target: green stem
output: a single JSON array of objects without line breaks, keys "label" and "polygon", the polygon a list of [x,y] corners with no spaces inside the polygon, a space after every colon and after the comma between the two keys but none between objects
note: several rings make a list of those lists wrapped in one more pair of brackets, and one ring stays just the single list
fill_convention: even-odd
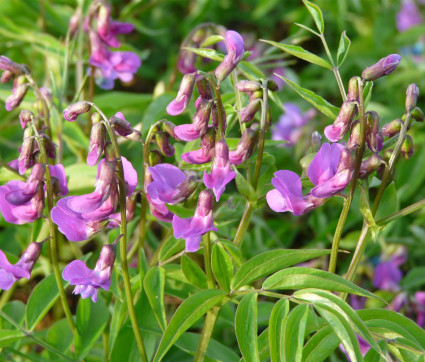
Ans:
[{"label": "green stem", "polygon": [[240,92],[238,88],[236,86],[238,80],[237,79],[236,69],[231,73],[233,84],[236,101],[236,107],[238,114],[238,118],[239,120],[241,133],[243,134],[246,129],[246,125],[245,123],[241,123],[241,118],[240,113],[242,109],[242,102]]},{"label": "green stem", "polygon": [[245,205],[245,207],[242,218],[240,222],[235,236],[234,241],[235,246],[239,246],[240,245],[247,230],[250,222],[253,211],[253,206],[248,200]]},{"label": "green stem", "polygon": [[364,85],[361,80],[359,83],[359,107],[360,129],[360,133],[359,146],[356,153],[356,162],[350,187],[350,191],[348,196],[344,203],[338,222],[333,239],[329,267],[328,272],[335,273],[336,269],[337,259],[340,242],[343,230],[354,195],[359,175],[361,164],[365,150],[366,132],[366,121],[364,103],[363,89]]},{"label": "green stem", "polygon": [[383,225],[414,212],[424,207],[425,205],[425,199],[424,199],[404,208],[403,209],[377,221],[376,220],[376,224]]},{"label": "green stem", "polygon": [[67,300],[65,291],[62,283],[62,279],[58,263],[58,254],[57,245],[56,228],[51,216],[51,212],[54,206],[53,199],[53,194],[52,181],[49,167],[47,163],[47,157],[45,148],[37,129],[34,121],[32,118],[32,124],[40,152],[42,162],[46,165],[45,170],[45,179],[47,199],[47,206],[48,214],[47,218],[49,226],[50,242],[50,251],[53,269],[63,309],[67,320],[70,326],[72,332],[76,337],[77,332]]},{"label": "green stem", "polygon": [[20,330],[25,336],[31,339],[36,343],[47,350],[59,356],[63,359],[69,361],[73,361],[72,359],[62,353],[32,334],[32,333],[28,331],[22,327],[13,319],[7,314],[4,312],[0,310],[0,316],[6,320],[10,323],[16,328]]},{"label": "green stem", "polygon": [[210,236],[210,232],[207,232],[203,237],[204,251],[204,261],[208,287],[210,289],[214,289],[215,287],[215,282],[212,270],[211,259],[211,249]]},{"label": "green stem", "polygon": [[120,257],[125,293],[129,315],[139,352],[143,362],[147,362],[148,361],[141,333],[138,324],[134,306],[130,280],[128,269],[127,256],[127,229],[126,206],[126,195],[124,179],[124,174],[121,156],[116,136],[105,114],[92,102],[92,105],[99,113],[102,117],[115,153],[118,174],[119,192],[119,198],[121,218],[120,232],[123,235],[120,241]]}]

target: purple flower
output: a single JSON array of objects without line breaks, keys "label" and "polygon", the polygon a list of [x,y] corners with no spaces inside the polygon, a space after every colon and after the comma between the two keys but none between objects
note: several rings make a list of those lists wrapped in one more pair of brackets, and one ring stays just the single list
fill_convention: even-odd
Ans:
[{"label": "purple flower", "polygon": [[102,6],[99,11],[97,21],[97,27],[98,33],[102,40],[110,47],[117,48],[121,45],[116,36],[122,34],[127,34],[133,31],[134,25],[132,24],[113,21],[110,16],[110,8],[106,6]]},{"label": "purple flower", "polygon": [[425,292],[421,291],[419,291],[415,293],[415,297],[417,304],[417,308],[416,306],[417,312],[417,324],[423,328],[425,327]]},{"label": "purple flower", "polygon": [[13,284],[18,280],[22,278],[30,279],[30,274],[34,265],[38,258],[41,252],[42,247],[42,243],[32,242],[30,244],[17,263],[13,265],[8,260],[4,252],[0,250],[0,289],[6,290],[10,289]]},{"label": "purple flower", "polygon": [[115,116],[111,117],[109,121],[110,121],[112,127],[117,135],[128,138],[129,139],[136,140],[136,141],[140,139],[140,132],[134,129],[121,112],[116,112]]},{"label": "purple flower", "polygon": [[16,63],[7,57],[2,55],[1,57],[0,55],[0,69],[6,72],[7,71],[13,74],[14,75],[19,75],[24,74],[25,70],[24,66]]},{"label": "purple flower", "polygon": [[408,0],[403,0],[402,2],[400,11],[398,12],[396,16],[397,28],[400,32],[404,32],[413,27],[419,25],[423,23],[423,18],[420,11],[414,1]]},{"label": "purple flower", "polygon": [[92,167],[97,163],[103,152],[106,144],[106,129],[104,125],[100,122],[94,124],[91,130],[90,140],[89,147],[89,151],[87,157],[87,164]]},{"label": "purple flower", "polygon": [[174,116],[178,115],[184,111],[187,107],[192,95],[193,90],[195,83],[195,73],[190,73],[184,75],[181,82],[179,90],[177,96],[174,100],[170,102],[166,109],[169,114]]},{"label": "purple flower", "polygon": [[67,180],[64,167],[61,163],[56,165],[48,165],[49,169],[51,178],[52,179],[53,189],[56,195],[61,196],[65,196],[69,193],[68,192]]},{"label": "purple flower", "polygon": [[334,142],[338,141],[344,136],[351,126],[353,120],[357,113],[358,109],[357,105],[357,101],[346,100],[343,103],[336,119],[333,124],[326,127],[324,131],[325,135],[329,141]]},{"label": "purple flower", "polygon": [[12,89],[12,94],[6,99],[5,104],[5,108],[8,112],[19,106],[22,101],[24,98],[28,89],[29,85],[26,81],[24,76],[20,76],[15,79],[13,88]]},{"label": "purple flower", "polygon": [[288,142],[282,145],[287,147],[291,146],[297,142],[300,138],[302,134],[302,127],[312,119],[316,113],[312,108],[303,114],[300,109],[296,104],[290,103],[284,103],[285,111],[286,111],[279,119],[272,131],[272,140],[283,140]]},{"label": "purple flower", "polygon": [[83,299],[90,297],[95,302],[97,302],[97,295],[99,288],[103,288],[105,291],[109,289],[111,282],[112,269],[115,261],[116,253],[116,246],[113,244],[102,246],[99,258],[93,271],[81,260],[75,260],[66,266],[62,274],[63,279],[69,281],[71,284],[76,286],[72,294],[80,294]]},{"label": "purple flower", "polygon": [[185,141],[191,141],[203,136],[207,132],[208,128],[208,124],[210,117],[213,103],[209,100],[205,99],[201,99],[198,105],[197,110],[193,118],[193,123],[180,125],[175,127],[174,131],[178,138]]},{"label": "purple flower", "polygon": [[244,55],[244,43],[243,39],[240,34],[234,31],[230,30],[226,32],[225,38],[227,50],[227,54],[215,71],[215,75],[219,83],[223,81],[236,67],[242,59]]},{"label": "purple flower", "polygon": [[214,151],[214,157],[213,162],[211,168],[211,174],[207,174],[206,169],[204,172],[204,183],[207,188],[212,189],[216,197],[216,201],[218,202],[228,183],[235,178],[236,175],[235,172],[231,171],[229,157],[229,149],[227,144],[224,139],[223,139],[215,144]]},{"label": "purple flower", "polygon": [[341,145],[337,143],[332,144],[324,143],[312,161],[308,169],[308,177],[315,186],[311,191],[312,195],[318,198],[327,198],[336,194],[344,189],[348,185],[351,180],[354,168],[354,161],[349,151]]},{"label": "purple flower", "polygon": [[158,200],[152,200],[148,194],[146,194],[147,200],[149,201],[149,205],[151,213],[151,214],[159,220],[166,222],[172,222],[174,214],[170,211],[164,203]]},{"label": "purple flower", "polygon": [[313,205],[308,199],[303,197],[302,192],[302,186],[300,177],[296,173],[286,170],[281,170],[274,173],[274,177],[271,182],[275,188],[267,193],[266,197],[269,207],[276,212],[285,212],[289,211],[296,215],[304,215]]},{"label": "purple flower", "polygon": [[202,235],[210,231],[217,231],[213,224],[212,210],[213,206],[213,197],[209,190],[202,190],[199,196],[197,207],[194,216],[188,219],[184,219],[174,215],[172,223],[175,237],[176,239],[181,238],[185,239],[186,246],[186,250],[190,252],[196,252],[199,248]]},{"label": "purple flower", "polygon": [[381,59],[375,64],[363,70],[362,74],[362,78],[367,81],[372,81],[377,79],[383,76],[391,74],[395,70],[399,64],[401,59],[401,56],[397,54],[392,54]]},{"label": "purple flower", "polygon": [[185,162],[193,164],[204,164],[210,162],[214,148],[215,144],[215,135],[216,137],[215,127],[209,126],[205,134],[201,138],[201,148],[193,151],[190,151],[181,155],[181,157]]},{"label": "purple flower", "polygon": [[230,163],[235,165],[239,165],[247,160],[252,154],[256,145],[258,137],[258,132],[248,127],[244,132],[239,142],[235,151],[229,151],[229,157]]},{"label": "purple flower", "polygon": [[89,112],[91,108],[91,106],[90,102],[84,101],[80,101],[75,103],[74,103],[69,106],[63,111],[63,115],[66,120],[70,122],[72,122],[76,120],[79,115]]},{"label": "purple flower", "polygon": [[153,180],[147,187],[147,192],[149,195],[151,201],[172,204],[176,204],[181,202],[191,195],[196,187],[196,183],[192,177],[187,177],[184,172],[174,165],[163,163],[148,168]]},{"label": "purple flower", "polygon": [[379,263],[376,268],[373,283],[375,287],[381,289],[395,292],[400,290],[399,283],[402,277],[402,273],[396,264],[391,260],[389,261],[384,261]]},{"label": "purple flower", "polygon": [[5,194],[5,198],[8,203],[15,206],[19,206],[27,203],[34,197],[38,190],[42,185],[44,177],[45,170],[44,166],[40,164],[36,164],[33,168],[30,175],[25,183],[22,188],[11,191]]}]

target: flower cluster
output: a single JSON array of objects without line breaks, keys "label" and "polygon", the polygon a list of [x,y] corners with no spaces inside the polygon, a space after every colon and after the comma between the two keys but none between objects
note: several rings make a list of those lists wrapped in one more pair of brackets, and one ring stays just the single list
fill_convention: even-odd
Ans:
[{"label": "flower cluster", "polygon": [[133,31],[134,27],[132,24],[119,22],[112,20],[110,13],[111,11],[109,6],[100,1],[95,1],[91,6],[84,24],[85,31],[89,34],[91,49],[91,55],[89,61],[90,65],[95,69],[96,82],[102,89],[113,89],[115,80],[119,79],[123,82],[130,82],[141,65],[141,59],[136,53],[129,51],[111,51],[110,48],[118,48],[122,45],[116,37],[121,34],[127,34]]}]

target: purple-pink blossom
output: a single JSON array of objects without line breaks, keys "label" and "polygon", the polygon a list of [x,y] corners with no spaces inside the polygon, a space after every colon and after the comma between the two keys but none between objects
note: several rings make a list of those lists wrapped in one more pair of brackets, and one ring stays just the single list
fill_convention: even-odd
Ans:
[{"label": "purple-pink blossom", "polygon": [[111,276],[116,254],[116,246],[113,244],[102,246],[99,258],[93,271],[81,260],[75,260],[66,266],[62,274],[63,279],[69,281],[71,284],[76,286],[72,294],[80,294],[83,299],[91,297],[93,302],[97,302],[97,296],[99,288],[103,288],[105,291],[109,289],[111,282]]},{"label": "purple-pink blossom", "polygon": [[19,260],[16,264],[11,264],[2,250],[0,250],[0,289],[7,290],[11,288],[14,283],[18,280],[22,278],[30,279],[30,275],[33,267],[39,256],[41,252],[42,247],[42,243],[31,242]]},{"label": "purple-pink blossom", "polygon": [[183,76],[178,93],[175,99],[169,103],[166,109],[169,114],[174,116],[178,115],[184,111],[187,107],[192,95],[193,90],[195,83],[195,73],[188,73]]},{"label": "purple-pink blossom", "polygon": [[397,13],[396,18],[396,22],[397,28],[400,32],[404,32],[415,26],[419,25],[423,23],[423,17],[419,9],[414,1],[410,0],[402,0],[401,5],[401,10]]},{"label": "purple-pink blossom", "polygon": [[215,144],[214,151],[214,157],[213,162],[211,168],[211,172],[212,173],[208,174],[205,169],[203,179],[206,187],[213,190],[217,202],[220,198],[225,189],[226,185],[235,178],[236,175],[234,171],[232,171],[230,167],[229,154],[229,149],[227,144],[224,139],[219,141]]},{"label": "purple-pink blossom", "polygon": [[209,231],[218,231],[214,226],[212,213],[213,203],[213,197],[210,191],[206,190],[202,190],[199,196],[197,207],[193,217],[186,219],[181,218],[174,214],[172,224],[175,238],[177,239],[181,238],[185,239],[186,250],[190,252],[198,251],[202,236]]},{"label": "purple-pink blossom", "polygon": [[244,55],[244,41],[240,34],[232,30],[226,31],[225,39],[227,50],[227,54],[223,60],[215,70],[215,75],[219,83],[223,81],[236,67],[242,59]]}]

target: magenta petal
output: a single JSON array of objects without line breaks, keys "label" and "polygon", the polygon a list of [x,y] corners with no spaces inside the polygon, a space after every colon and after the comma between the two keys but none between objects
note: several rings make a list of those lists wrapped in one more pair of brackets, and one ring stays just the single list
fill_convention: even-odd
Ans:
[{"label": "magenta petal", "polygon": [[87,164],[91,167],[95,165],[98,161],[98,145],[97,145],[88,153],[87,158]]},{"label": "magenta petal", "polygon": [[177,187],[178,185],[186,179],[185,173],[175,166],[171,164],[163,163],[149,168],[149,171],[154,181],[155,182],[159,182],[163,184],[167,184],[169,186],[173,188]]},{"label": "magenta petal", "polygon": [[191,141],[195,140],[200,137],[200,131],[195,128],[193,124],[185,124],[177,126],[173,129],[178,138],[185,141]]},{"label": "magenta petal", "polygon": [[327,198],[332,196],[345,189],[351,180],[353,172],[353,170],[343,170],[327,181],[323,182],[316,186],[310,191],[312,195],[318,198]]},{"label": "magenta petal", "polygon": [[[88,268],[84,262],[80,260],[74,260],[65,267],[62,274],[63,279],[68,281],[72,284],[75,284],[73,279],[80,279],[80,280],[78,284],[82,284],[81,279],[89,279],[93,272],[92,270]],[[87,282],[90,283],[90,281]]]},{"label": "magenta petal", "polygon": [[176,215],[173,216],[172,224],[173,228],[174,236],[176,239],[180,238],[189,230],[192,218],[186,219],[181,218]]},{"label": "magenta petal", "polygon": [[292,211],[290,207],[288,207],[288,206],[285,199],[282,195],[277,189],[273,189],[267,193],[266,198],[268,204],[271,209],[276,212],[283,212]]},{"label": "magenta petal", "polygon": [[124,178],[128,186],[128,190],[127,194],[128,196],[132,194],[137,186],[138,178],[137,173],[130,161],[128,161],[125,157],[121,157],[122,159],[123,168],[124,172]]},{"label": "magenta petal", "polygon": [[211,155],[205,157],[205,153],[203,149],[201,149],[203,148],[199,149],[182,154],[181,157],[185,162],[192,164],[203,164],[207,163],[211,161]]},{"label": "magenta petal", "polygon": [[341,153],[344,147],[337,143],[331,145],[325,142],[315,156],[308,169],[308,176],[311,181],[315,186],[323,182],[328,180],[333,177],[336,173],[338,164],[340,159]]},{"label": "magenta petal", "polygon": [[177,99],[177,98],[170,102],[166,109],[168,114],[175,116],[181,114],[187,107],[189,100],[189,98],[185,95],[184,95],[179,99]]},{"label": "magenta petal", "polygon": [[3,290],[9,290],[12,286],[16,280],[13,275],[14,274],[9,273],[4,270],[0,269],[0,289]]},{"label": "magenta petal", "polygon": [[342,137],[342,129],[340,128],[335,127],[332,125],[330,125],[326,127],[325,126],[324,133],[328,140],[332,142],[336,142],[340,140]]},{"label": "magenta petal", "polygon": [[202,237],[201,235],[195,235],[197,236],[190,237],[185,240],[185,246],[187,251],[190,252],[196,252],[199,248]]},{"label": "magenta petal", "polygon": [[95,191],[95,192],[89,194],[77,196],[68,199],[68,207],[72,210],[78,213],[86,213],[91,212],[99,208],[104,201],[104,195],[100,194]]},{"label": "magenta petal", "polygon": [[65,170],[63,165],[61,164],[57,164],[55,165],[49,165],[49,169],[50,171],[51,177],[55,177],[58,180],[60,193],[61,196],[65,196],[67,195],[69,191],[68,192],[67,180]]}]

